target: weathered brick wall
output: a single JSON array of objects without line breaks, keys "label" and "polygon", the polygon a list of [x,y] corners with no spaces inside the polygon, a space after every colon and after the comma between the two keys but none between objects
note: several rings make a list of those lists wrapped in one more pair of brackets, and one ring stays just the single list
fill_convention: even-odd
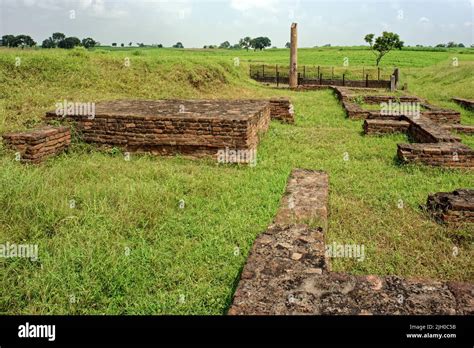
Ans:
[{"label": "weathered brick wall", "polygon": [[452,192],[440,192],[428,196],[427,203],[427,209],[438,222],[456,226],[463,224],[474,224],[474,190],[470,189],[460,189]]},{"label": "weathered brick wall", "polygon": [[417,143],[431,143],[454,142],[459,142],[462,140],[458,137],[453,135],[448,131],[444,129],[435,123],[431,120],[423,116],[417,117],[412,117],[402,116],[401,119],[409,122],[410,124],[408,131],[409,136]]},{"label": "weathered brick wall", "polygon": [[454,168],[474,168],[474,151],[469,147],[460,143],[417,143],[413,144],[397,144],[398,149],[397,154],[399,159],[404,162],[422,164],[434,166],[440,166]]},{"label": "weathered brick wall", "polygon": [[190,155],[214,155],[219,149],[255,149],[259,141],[259,133],[264,132],[268,129],[270,118],[270,107],[267,101],[182,101],[122,101],[98,103],[96,107],[97,112],[93,118],[86,116],[75,115],[59,116],[52,112],[47,113],[46,120],[66,120],[73,123],[86,142],[122,147],[133,152],[148,152],[160,154],[170,154],[179,152]]},{"label": "weathered brick wall", "polygon": [[295,122],[294,115],[294,109],[292,104],[290,100],[285,98],[278,99],[270,99],[271,117],[272,119],[276,119],[286,123],[292,124]]},{"label": "weathered brick wall", "polygon": [[57,127],[47,126],[45,127],[25,132],[11,133],[5,134],[2,136],[4,144],[9,148],[20,153],[20,160],[25,163],[31,163],[35,164],[41,162],[47,158],[55,155],[63,151],[69,146],[71,139],[70,130],[66,127]]},{"label": "weathered brick wall", "polygon": [[383,102],[384,102],[388,103],[389,101],[396,102],[411,103],[418,102],[422,103],[424,101],[423,100],[415,96],[401,96],[397,97],[384,95],[367,95],[363,97],[364,102],[368,104],[379,104]]},{"label": "weathered brick wall", "polygon": [[434,109],[430,110],[422,111],[421,115],[427,118],[440,125],[447,124],[459,124],[461,121],[461,117],[460,113],[452,110],[438,109],[434,107],[429,104],[423,104],[424,108],[428,108],[432,107]]},{"label": "weathered brick wall", "polygon": [[[325,173],[312,171],[295,170],[291,174],[285,194],[281,202],[281,207],[275,219],[275,224],[270,227],[256,239],[243,271],[228,314],[233,315],[297,315],[301,314],[324,315],[453,315],[474,314],[474,284],[470,283],[439,281],[427,279],[407,279],[396,276],[359,276],[330,272],[324,239],[326,230],[320,222],[328,219],[328,178]],[[303,223],[313,221],[312,227]]]},{"label": "weathered brick wall", "polygon": [[474,126],[464,125],[457,124],[455,125],[446,125],[442,126],[444,129],[456,132],[457,133],[462,133],[471,135],[474,134]]},{"label": "weathered brick wall", "polygon": [[363,127],[365,134],[370,135],[379,135],[395,133],[403,133],[407,132],[410,125],[410,123],[406,121],[387,120],[375,119],[368,119],[364,121]]}]

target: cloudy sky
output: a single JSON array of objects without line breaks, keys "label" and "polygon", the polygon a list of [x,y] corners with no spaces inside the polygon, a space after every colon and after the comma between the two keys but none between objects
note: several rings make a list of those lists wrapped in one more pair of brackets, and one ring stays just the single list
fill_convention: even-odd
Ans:
[{"label": "cloudy sky", "polygon": [[282,47],[289,39],[289,27],[292,22],[299,23],[299,42],[301,47],[310,47],[330,43],[334,45],[364,45],[363,38],[367,33],[379,34],[385,30],[397,32],[407,45],[432,44],[451,41],[462,42],[467,46],[473,43],[474,0],[261,0],[51,0],[0,0],[0,36],[6,34],[29,34],[40,43],[54,32],[63,32],[67,35],[81,38],[91,36],[103,44],[137,42],[143,42],[147,44],[161,43],[168,47],[180,40],[187,47],[201,47],[207,44],[218,44],[226,40],[235,43],[243,36],[269,36],[274,46]]}]

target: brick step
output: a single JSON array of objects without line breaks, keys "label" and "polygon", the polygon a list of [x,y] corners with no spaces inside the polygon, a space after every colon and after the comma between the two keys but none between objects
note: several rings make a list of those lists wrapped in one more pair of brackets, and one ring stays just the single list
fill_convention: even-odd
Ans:
[{"label": "brick step", "polygon": [[25,163],[39,163],[51,156],[58,154],[69,147],[71,140],[71,136],[69,128],[65,127],[60,127],[46,126],[29,131],[4,134],[2,137],[6,146],[11,149],[20,153],[21,161]]},{"label": "brick step", "polygon": [[474,151],[469,147],[460,143],[419,143],[415,144],[397,144],[398,149],[397,154],[400,160],[406,163],[415,163],[436,166],[440,166],[454,168],[474,168]]}]

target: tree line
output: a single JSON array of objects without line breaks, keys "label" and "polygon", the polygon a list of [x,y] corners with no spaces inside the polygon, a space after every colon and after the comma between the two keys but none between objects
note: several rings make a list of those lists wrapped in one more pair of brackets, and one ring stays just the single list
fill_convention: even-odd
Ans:
[{"label": "tree line", "polygon": [[[81,40],[76,37],[66,37],[66,35],[62,33],[57,32],[52,34],[52,36],[48,38],[43,41],[41,47],[44,48],[58,48],[71,49],[77,46],[82,46],[86,48],[90,48],[100,44],[93,39],[89,37]],[[30,36],[21,34],[23,35],[3,35],[1,41],[1,46],[10,47],[35,47],[37,44]]]},{"label": "tree line", "polygon": [[213,49],[217,48],[222,49],[246,49],[247,51],[251,48],[255,50],[263,50],[266,48],[271,46],[271,40],[267,37],[261,37],[253,38],[249,37],[245,37],[240,39],[238,43],[231,45],[229,41],[224,42],[219,45],[206,45],[202,48],[207,49]]}]

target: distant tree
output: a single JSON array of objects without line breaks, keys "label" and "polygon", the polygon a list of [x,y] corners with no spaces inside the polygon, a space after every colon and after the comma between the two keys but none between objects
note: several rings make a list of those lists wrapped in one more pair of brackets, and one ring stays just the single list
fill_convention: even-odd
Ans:
[{"label": "distant tree", "polygon": [[289,49],[290,47],[291,49],[291,44],[292,43],[288,42],[285,44],[285,48]]},{"label": "distant tree", "polygon": [[447,43],[446,47],[451,48],[459,46],[455,43],[456,42],[451,41]]},{"label": "distant tree", "polygon": [[251,38],[247,36],[248,37],[243,38],[239,40],[239,46],[242,48],[247,50],[248,51],[251,46],[252,40]]},{"label": "distant tree", "polygon": [[132,42],[129,42],[129,43],[130,48],[133,44]]},{"label": "distant tree", "polygon": [[53,33],[51,38],[55,45],[55,47],[58,47],[60,42],[66,39],[66,35],[62,33],[58,32],[54,33]]},{"label": "distant tree", "polygon": [[162,44],[158,44],[157,47],[159,48],[163,48],[163,45]]},{"label": "distant tree", "polygon": [[51,37],[47,39],[45,39],[42,43],[42,48],[47,48],[47,49],[51,48],[55,48],[56,46],[56,45],[53,39]]},{"label": "distant tree", "polygon": [[12,47],[12,43],[14,42],[15,38],[15,36],[13,35],[6,35],[2,36],[2,46],[11,47]]},{"label": "distant tree", "polygon": [[121,47],[124,47],[126,45],[123,43],[121,43]]},{"label": "distant tree", "polygon": [[231,45],[230,45],[229,41],[224,41],[226,42],[221,43],[219,47],[219,48],[224,49],[226,49],[230,48]]},{"label": "distant tree", "polygon": [[231,49],[237,50],[241,48],[241,47],[238,43],[236,45],[235,43],[232,47],[231,45]]},{"label": "distant tree", "polygon": [[271,45],[271,40],[267,37],[258,37],[251,40],[251,47],[255,50],[259,50],[261,51],[267,47],[270,47]]},{"label": "distant tree", "polygon": [[446,47],[446,45],[444,44],[438,44],[434,47],[441,48]]},{"label": "distant tree", "polygon": [[378,66],[382,58],[393,49],[402,49],[404,42],[400,40],[399,35],[394,33],[384,31],[381,36],[377,37],[374,42],[374,34],[367,34],[364,39],[370,46],[373,52],[376,56],[376,66]]},{"label": "distant tree", "polygon": [[322,47],[331,47],[331,44],[326,44]]},{"label": "distant tree", "polygon": [[96,46],[97,44],[97,43],[94,39],[90,38],[84,38],[82,41],[82,46],[84,46],[86,48],[91,48]]},{"label": "distant tree", "polygon": [[10,47],[31,47],[36,46],[36,43],[30,36],[26,35],[17,35],[19,36],[14,36],[9,38],[8,45]]},{"label": "distant tree", "polygon": [[143,43],[138,43],[136,44],[140,47],[145,47],[145,44]]},{"label": "distant tree", "polygon": [[71,49],[81,44],[81,41],[76,37],[68,37],[61,41],[60,40],[58,47],[61,48],[67,49]]},{"label": "distant tree", "polygon": [[112,47],[116,47],[117,45],[118,44],[114,42],[113,44],[112,42]]},{"label": "distant tree", "polygon": [[178,48],[183,49],[184,47],[182,43],[181,42],[177,42],[174,46],[173,44],[173,48]]},{"label": "distant tree", "polygon": [[466,46],[462,43],[460,43],[459,42],[458,47],[463,48]]}]

